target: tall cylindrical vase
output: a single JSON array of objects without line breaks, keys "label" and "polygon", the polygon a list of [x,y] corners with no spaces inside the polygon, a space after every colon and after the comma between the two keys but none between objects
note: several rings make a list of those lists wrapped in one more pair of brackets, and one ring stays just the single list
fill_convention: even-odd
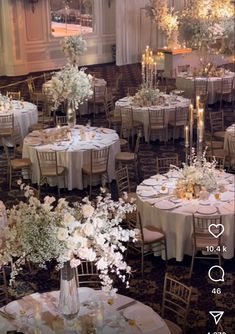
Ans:
[{"label": "tall cylindrical vase", "polygon": [[69,320],[75,318],[79,312],[80,306],[78,291],[78,286],[77,282],[78,282],[76,271],[76,269],[71,267],[69,261],[67,261],[61,269],[60,291],[59,302],[58,308],[60,313],[67,319]]},{"label": "tall cylindrical vase", "polygon": [[76,112],[75,108],[74,103],[73,101],[67,103],[67,119],[68,125],[71,129],[72,128],[76,125]]}]

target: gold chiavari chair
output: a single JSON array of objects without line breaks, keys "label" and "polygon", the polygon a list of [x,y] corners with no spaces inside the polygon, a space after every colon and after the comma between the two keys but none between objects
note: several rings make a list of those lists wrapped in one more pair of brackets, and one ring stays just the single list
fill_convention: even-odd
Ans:
[{"label": "gold chiavari chair", "polygon": [[216,94],[219,100],[220,109],[220,111],[222,107],[222,103],[225,98],[228,101],[232,101],[232,97],[233,83],[233,79],[231,78],[222,78],[221,83],[220,89],[216,91]]},{"label": "gold chiavari chair", "polygon": [[149,116],[148,135],[148,142],[150,142],[152,132],[157,131],[162,131],[164,136],[164,139],[165,145],[168,139],[167,137],[168,126],[165,119],[165,110],[163,109],[149,109],[148,112]]},{"label": "gold chiavari chair", "polygon": [[216,112],[211,112],[209,113],[210,123],[211,132],[212,138],[216,138],[222,140],[224,140],[225,133],[224,124],[224,115],[223,111],[218,111]]},{"label": "gold chiavari chair", "polygon": [[127,220],[128,228],[132,229],[139,228],[140,232],[138,239],[135,243],[129,243],[128,248],[134,249],[136,252],[141,254],[141,274],[143,278],[144,272],[144,257],[151,254],[156,253],[160,253],[164,252],[165,259],[167,265],[167,248],[165,235],[163,231],[152,226],[143,226],[142,223],[140,214],[136,212],[127,215]]},{"label": "gold chiavari chair", "polygon": [[184,127],[183,128],[188,124],[189,112],[189,108],[187,107],[178,107],[180,108],[175,108],[174,113],[174,120],[169,122],[168,124],[173,127],[173,143],[175,142],[176,134],[176,129]]},{"label": "gold chiavari chair", "polygon": [[[170,277],[166,274],[165,276],[163,294],[162,312],[162,316],[167,325],[169,329],[171,334],[185,334],[186,331],[187,321],[190,306],[192,291],[192,287],[189,287],[174,279]],[[174,316],[174,322],[165,318],[165,316]]]},{"label": "gold chiavari chair", "polygon": [[132,146],[134,142],[134,135],[139,131],[143,131],[143,125],[141,122],[137,121],[134,120],[133,114],[133,110],[132,108],[128,108],[124,107],[126,108],[121,108],[121,138],[122,138],[127,135],[128,138],[128,140],[131,135],[132,139]]},{"label": "gold chiavari chair", "polygon": [[56,126],[64,126],[68,125],[68,123],[67,116],[65,115],[59,115],[61,116],[56,116]]},{"label": "gold chiavari chair", "polygon": [[[136,193],[131,191],[129,176],[128,170],[127,166],[125,167],[120,169],[116,171],[116,181],[117,185],[118,193],[119,198],[123,198],[128,202],[132,202],[136,201],[137,197]],[[124,198],[123,195],[125,192],[127,196],[127,198]]]},{"label": "gold chiavari chair", "polygon": [[207,109],[208,99],[208,78],[198,79],[200,78],[195,78],[194,83],[194,100],[196,104],[196,97],[199,96],[200,98],[200,103],[201,101],[204,105],[205,107],[205,111]]},{"label": "gold chiavari chair", "polygon": [[47,183],[48,178],[55,178],[57,182],[58,192],[58,197],[60,197],[60,188],[59,179],[62,175],[63,176],[64,188],[66,187],[66,168],[63,166],[58,165],[58,163],[57,152],[53,151],[41,151],[37,150],[37,157],[39,169],[39,179],[38,190],[39,194],[38,194],[40,197],[40,192],[41,184],[46,183]]},{"label": "gold chiavari chair", "polygon": [[125,166],[132,165],[132,166],[134,165],[137,181],[139,180],[138,160],[138,155],[140,140],[142,135],[141,132],[138,132],[136,141],[135,148],[134,152],[120,152],[115,155],[115,161],[119,166],[119,168],[123,168]]},{"label": "gold chiavari chair", "polygon": [[101,86],[95,85],[94,87],[93,96],[88,102],[90,107],[91,104],[92,108],[93,114],[94,115],[99,112],[99,110],[104,108],[106,96],[107,94],[107,87],[105,86]]},{"label": "gold chiavari chair", "polygon": [[157,173],[162,174],[164,174],[168,172],[170,168],[171,165],[177,166],[179,165],[179,161],[178,156],[179,155],[175,154],[174,155],[162,158],[157,157],[156,159]]},{"label": "gold chiavari chair", "polygon": [[12,98],[14,100],[20,100],[21,98],[21,93],[20,91],[14,92],[16,91],[7,91],[6,95],[8,98]]},{"label": "gold chiavari chair", "polygon": [[77,281],[79,287],[85,286],[86,287],[90,287],[96,289],[101,289],[101,282],[99,278],[99,273],[94,263],[94,262],[85,261],[81,261],[80,265],[76,268],[77,272],[78,279],[78,283]]},{"label": "gold chiavari chair", "polygon": [[211,162],[216,161],[216,169],[223,170],[224,170],[225,166],[225,158],[224,156],[220,156],[206,155],[206,158],[208,162]]},{"label": "gold chiavari chair", "polygon": [[[108,94],[106,100],[105,99],[104,110],[106,115],[106,119],[108,123],[108,127],[111,128],[112,124],[115,127],[119,127],[120,129],[121,124],[120,107],[117,107],[115,108],[112,95]],[[119,109],[119,113],[118,111]]]},{"label": "gold chiavari chair", "polygon": [[128,97],[129,96],[133,96],[138,92],[139,88],[138,86],[134,86],[132,87],[128,87],[126,91]]},{"label": "gold chiavari chair", "polygon": [[[194,264],[194,259],[207,259],[211,260],[218,259],[220,267],[222,264],[222,259],[221,250],[222,252],[221,242],[222,220],[221,215],[219,215],[212,217],[198,215],[194,214],[193,219],[193,231],[192,238],[193,248],[193,252],[190,270],[190,278],[192,275]],[[197,256],[198,251],[206,251],[208,246],[212,246],[215,249],[221,249],[215,252],[216,257],[212,256]],[[216,239],[209,231],[209,226],[211,231],[215,234],[219,235]],[[211,224],[214,227],[210,227]]]},{"label": "gold chiavari chair", "polygon": [[17,177],[17,179],[22,176],[22,172],[24,175],[26,171],[29,179],[27,180],[31,180],[31,168],[32,164],[30,160],[31,159],[26,158],[18,157],[17,158],[16,145],[14,142],[14,146],[10,148],[4,142],[3,144],[5,153],[7,158],[8,166],[8,174],[9,186],[9,190],[11,190],[12,184],[12,179],[13,177]]},{"label": "gold chiavari chair", "polygon": [[11,137],[13,135],[14,127],[14,114],[11,114],[7,115],[0,115],[0,138],[3,137]]},{"label": "gold chiavari chair", "polygon": [[108,167],[109,155],[109,147],[105,147],[105,148],[97,150],[91,150],[90,153],[90,161],[88,164],[84,164],[82,168],[83,177],[86,174],[89,178],[89,193],[91,197],[92,189],[92,182],[93,176],[98,175],[100,175],[106,177],[109,183]]}]

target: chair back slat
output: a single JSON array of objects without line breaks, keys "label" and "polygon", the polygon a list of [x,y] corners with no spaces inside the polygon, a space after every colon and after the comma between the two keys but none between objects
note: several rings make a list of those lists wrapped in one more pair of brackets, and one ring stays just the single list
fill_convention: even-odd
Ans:
[{"label": "chair back slat", "polygon": [[21,98],[21,92],[19,91],[15,92],[17,91],[7,91],[6,96],[13,99],[14,100],[20,100]]},{"label": "chair back slat", "polygon": [[61,115],[63,116],[56,116],[56,125],[63,126],[68,125],[68,120],[66,115]]},{"label": "chair back slat", "polygon": [[0,129],[8,129],[13,131],[14,127],[14,114],[10,114],[8,115],[0,115]]},{"label": "chair back slat", "polygon": [[92,173],[94,172],[93,168],[98,166],[103,169],[106,170],[107,170],[108,166],[109,154],[109,147],[105,147],[105,148],[97,150],[91,150],[91,169]]},{"label": "chair back slat", "polygon": [[149,124],[152,125],[158,125],[164,127],[165,123],[165,110],[163,109],[153,109],[149,108]]},{"label": "chair back slat", "polygon": [[80,265],[77,267],[78,281],[78,286],[81,286],[92,287],[96,289],[100,289],[101,287],[101,283],[99,277],[99,273],[96,266],[95,266],[94,262],[85,261],[81,261]]},{"label": "chair back slat", "polygon": [[[208,246],[210,245],[210,241],[211,241],[213,245],[220,245],[221,241],[222,221],[221,216],[210,217],[200,216],[194,214],[193,219],[193,241],[195,246],[197,247],[197,246],[202,239],[204,239],[208,242]],[[209,227],[211,224],[210,231],[213,232],[216,236],[218,233],[219,237],[215,239],[213,235],[209,232]]]},{"label": "chair back slat", "polygon": [[178,155],[174,155],[174,156],[171,157],[171,156],[163,158],[158,158],[158,156],[156,160],[157,168],[157,173],[162,174],[167,173],[169,170],[171,165],[178,166],[179,162],[178,157]]},{"label": "chair back slat", "polygon": [[187,107],[178,107],[180,108],[175,108],[175,124],[178,124],[176,123],[181,122],[185,124],[185,126],[188,122],[189,116],[189,108]]},{"label": "chair back slat", "polygon": [[119,197],[122,197],[123,192],[125,192],[129,193],[130,191],[130,186],[128,170],[127,166],[124,168],[120,169],[116,171],[116,180],[117,184],[118,192]]},{"label": "chair back slat", "polygon": [[214,133],[216,131],[224,131],[224,116],[223,111],[219,111],[215,112],[211,112],[209,113],[210,121],[211,132]]}]

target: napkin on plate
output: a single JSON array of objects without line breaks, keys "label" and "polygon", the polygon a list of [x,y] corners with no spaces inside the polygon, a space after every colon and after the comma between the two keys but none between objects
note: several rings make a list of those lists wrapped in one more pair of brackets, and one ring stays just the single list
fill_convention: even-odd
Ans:
[{"label": "napkin on plate", "polygon": [[164,326],[164,323],[160,317],[149,307],[141,305],[137,303],[125,309],[123,313],[124,317],[130,320],[134,320],[135,321],[135,325],[140,329],[143,334],[146,334],[151,333]]}]

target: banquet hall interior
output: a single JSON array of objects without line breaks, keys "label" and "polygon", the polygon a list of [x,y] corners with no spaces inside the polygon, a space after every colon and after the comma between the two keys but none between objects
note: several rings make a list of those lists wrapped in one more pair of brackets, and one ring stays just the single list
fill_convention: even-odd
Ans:
[{"label": "banquet hall interior", "polygon": [[132,333],[141,334],[235,334],[235,328],[235,45],[235,0],[0,0],[0,334],[10,333],[49,334],[57,333],[104,334]]}]

